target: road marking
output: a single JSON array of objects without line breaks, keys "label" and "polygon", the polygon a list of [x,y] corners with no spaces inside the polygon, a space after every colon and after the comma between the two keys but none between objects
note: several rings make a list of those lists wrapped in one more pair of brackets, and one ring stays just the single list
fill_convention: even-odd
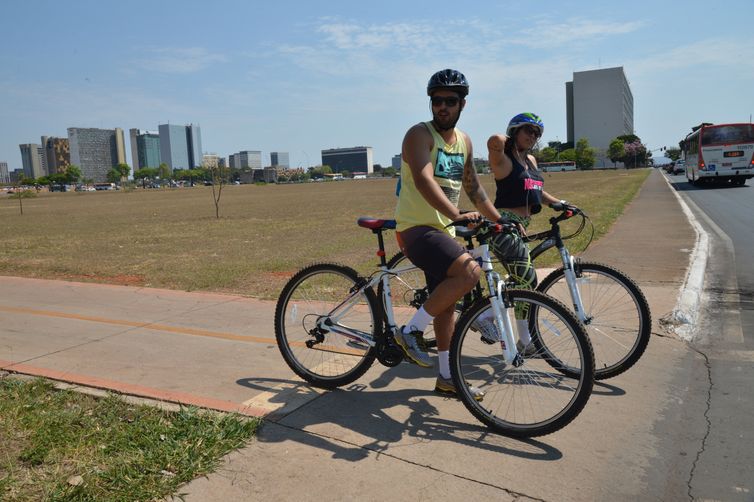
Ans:
[{"label": "road marking", "polygon": [[162,324],[114,319],[94,316],[87,316],[56,311],[42,310],[19,307],[0,306],[0,311],[13,313],[70,319],[116,325],[126,326],[174,333],[215,338],[238,341],[271,344],[276,344],[275,338],[249,336],[191,328],[171,326]]}]

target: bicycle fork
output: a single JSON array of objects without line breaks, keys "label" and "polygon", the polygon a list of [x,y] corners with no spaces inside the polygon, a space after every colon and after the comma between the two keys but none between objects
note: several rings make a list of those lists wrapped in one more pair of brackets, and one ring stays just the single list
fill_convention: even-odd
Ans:
[{"label": "bicycle fork", "polygon": [[564,246],[559,248],[560,253],[563,265],[565,279],[570,293],[573,305],[574,311],[579,320],[586,325],[589,321],[584,310],[582,301],[577,281],[577,276],[575,268],[575,261],[567,249]]},{"label": "bicycle fork", "polygon": [[519,354],[514,334],[514,330],[509,311],[513,308],[504,296],[505,285],[500,276],[494,269],[489,254],[489,245],[485,243],[470,251],[472,255],[479,263],[486,277],[488,289],[488,295],[498,332],[502,334],[500,342],[505,362],[518,367],[523,360]]}]

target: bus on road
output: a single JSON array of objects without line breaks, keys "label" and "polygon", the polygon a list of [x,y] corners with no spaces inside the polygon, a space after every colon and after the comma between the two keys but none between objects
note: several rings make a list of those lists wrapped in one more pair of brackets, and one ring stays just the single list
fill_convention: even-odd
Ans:
[{"label": "bus on road", "polygon": [[735,184],[743,185],[747,179],[754,177],[754,125],[749,123],[719,124],[703,123],[693,129],[679,144],[685,163],[685,171],[687,179],[693,184],[711,180],[722,181],[729,181]]}]

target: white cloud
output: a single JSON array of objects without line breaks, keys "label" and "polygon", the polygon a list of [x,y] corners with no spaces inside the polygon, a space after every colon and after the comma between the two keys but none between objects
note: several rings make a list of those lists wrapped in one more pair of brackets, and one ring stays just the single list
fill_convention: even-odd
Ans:
[{"label": "white cloud", "polygon": [[216,54],[210,53],[207,49],[199,47],[192,47],[190,48],[171,48],[151,49],[141,52],[148,52],[149,56],[141,59],[137,59],[134,63],[140,67],[149,70],[167,73],[192,73],[200,71],[208,67],[214,63],[227,61],[227,57],[221,54]]},{"label": "white cloud", "polygon": [[604,38],[631,33],[639,30],[646,24],[642,21],[622,22],[605,21],[586,19],[570,19],[560,22],[555,22],[544,20],[536,22],[534,27],[521,30],[521,37],[515,40],[516,43],[533,48],[559,48],[571,43]]}]

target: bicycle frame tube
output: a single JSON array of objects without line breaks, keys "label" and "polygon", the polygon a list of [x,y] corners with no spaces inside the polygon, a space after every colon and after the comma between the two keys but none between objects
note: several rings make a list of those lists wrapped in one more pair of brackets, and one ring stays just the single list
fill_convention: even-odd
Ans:
[{"label": "bicycle frame tube", "polygon": [[574,311],[580,321],[586,322],[587,320],[579,290],[574,265],[574,260],[564,243],[561,237],[559,227],[554,223],[550,235],[533,249],[530,252],[532,262],[540,255],[553,247],[557,247],[563,266],[565,279],[570,293]]},{"label": "bicycle frame tube", "polygon": [[503,289],[505,285],[498,274],[494,270],[489,250],[489,244],[485,243],[468,251],[479,262],[486,277],[490,301],[492,307],[496,325],[499,332],[503,334],[503,340],[501,340],[501,345],[505,362],[512,363],[518,354],[516,343],[513,334],[514,333],[509,311],[506,307],[503,298]]},{"label": "bicycle frame tube", "polygon": [[[350,294],[346,299],[330,311],[328,314],[321,316],[316,325],[325,332],[332,332],[356,340],[363,342],[371,346],[375,346],[376,342],[372,334],[340,324],[340,319],[352,309],[356,304],[360,295],[368,288],[373,287],[378,281],[382,274],[377,278],[373,278],[362,285],[355,291]],[[392,311],[392,304],[389,309]]]}]

